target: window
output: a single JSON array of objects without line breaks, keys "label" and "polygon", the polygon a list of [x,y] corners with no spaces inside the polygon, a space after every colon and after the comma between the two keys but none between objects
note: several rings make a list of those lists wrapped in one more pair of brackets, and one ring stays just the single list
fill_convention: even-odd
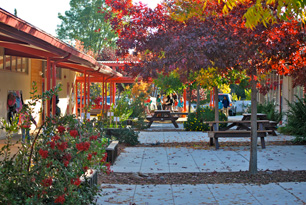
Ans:
[{"label": "window", "polygon": [[[45,61],[42,62],[42,67],[43,77],[46,77],[47,69],[47,62]],[[61,79],[62,72],[62,68],[58,67],[56,67],[56,77],[57,79]],[[50,70],[51,72],[51,79],[52,77],[52,66]]]},{"label": "window", "polygon": [[0,70],[5,70],[14,72],[27,73],[28,73],[28,59],[26,58],[18,57],[14,56],[2,55],[0,57]]}]

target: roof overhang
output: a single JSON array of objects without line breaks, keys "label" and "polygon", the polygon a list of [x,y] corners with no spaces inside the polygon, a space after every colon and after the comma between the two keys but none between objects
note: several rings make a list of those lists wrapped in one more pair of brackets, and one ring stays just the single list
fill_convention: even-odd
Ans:
[{"label": "roof overhang", "polygon": [[107,66],[97,62],[94,58],[79,51],[70,45],[58,39],[23,20],[0,8],[0,47],[4,47],[4,54],[8,55],[46,60],[48,58],[52,61],[62,61],[56,65],[80,72],[86,72],[111,76],[120,77],[123,75]]}]

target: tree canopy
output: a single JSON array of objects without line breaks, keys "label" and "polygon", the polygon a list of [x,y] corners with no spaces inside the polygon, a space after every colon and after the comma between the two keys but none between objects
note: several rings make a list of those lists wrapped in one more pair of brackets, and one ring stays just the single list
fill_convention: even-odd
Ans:
[{"label": "tree canopy", "polygon": [[[106,22],[104,18],[105,14],[100,12],[101,5],[102,6],[106,7],[104,0],[70,0],[70,10],[65,12],[65,14],[63,15],[59,13],[58,18],[62,21],[60,25],[58,25],[57,34],[59,38],[65,41],[69,41],[74,42],[76,39],[82,42],[86,50],[91,50],[96,53],[100,53],[101,50],[106,47],[113,47],[116,45],[115,41],[117,37],[113,31],[110,24]],[[107,10],[103,11],[107,13]]]},{"label": "tree canopy", "polygon": [[301,51],[304,47],[304,33],[300,23],[293,19],[289,21],[283,21],[270,25],[265,26],[262,24],[251,30],[246,27],[246,23],[243,17],[246,11],[253,3],[238,4],[231,10],[226,13],[223,12],[225,4],[221,4],[214,0],[206,1],[205,8],[198,16],[188,16],[178,20],[171,11],[178,11],[188,14],[191,10],[186,4],[193,8],[198,8],[195,4],[202,1],[185,1],[184,6],[175,3],[182,1],[165,1],[174,3],[172,4],[158,5],[154,10],[146,7],[141,4],[133,5],[121,1],[106,1],[112,9],[118,15],[114,16],[106,15],[119,37],[117,44],[120,49],[119,53],[123,54],[127,52],[129,48],[135,48],[138,53],[145,54],[141,62],[136,65],[130,65],[129,70],[134,75],[140,74],[144,77],[156,77],[159,72],[168,73],[175,69],[179,68],[179,74],[186,82],[190,72],[197,72],[204,68],[214,67],[218,69],[218,72],[227,74],[231,70],[246,70],[249,76],[255,68],[260,74],[273,69],[281,74],[294,76],[296,85],[304,84],[303,79],[305,79],[304,58]]}]

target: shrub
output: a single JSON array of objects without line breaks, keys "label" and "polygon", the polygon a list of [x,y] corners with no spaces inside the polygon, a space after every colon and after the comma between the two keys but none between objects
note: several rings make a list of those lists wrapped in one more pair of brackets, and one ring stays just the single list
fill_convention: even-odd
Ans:
[{"label": "shrub", "polygon": [[[30,144],[22,144],[16,154],[12,154],[11,149],[14,145],[11,140],[12,133],[16,130],[17,121],[11,125],[3,121],[3,127],[6,131],[7,135],[6,145],[0,151],[0,185],[0,204],[57,204],[61,203],[70,204],[91,204],[99,190],[99,186],[90,186],[86,177],[85,183],[81,183],[80,178],[87,170],[94,169],[103,171],[109,173],[110,164],[106,163],[106,157],[105,148],[107,143],[107,139],[100,135],[101,131],[101,123],[94,121],[88,121],[80,122],[72,115],[63,117],[47,118],[43,125],[42,125]],[[47,96],[53,96],[52,92],[48,91]]]},{"label": "shrub", "polygon": [[276,104],[272,101],[273,102],[267,102],[263,104],[258,104],[257,107],[257,112],[259,113],[263,113],[267,115],[267,119],[273,121],[277,122],[278,124],[281,121],[282,117],[282,113],[278,112],[276,108]]},{"label": "shrub", "polygon": [[296,137],[293,142],[298,142],[305,143],[306,141],[306,95],[301,99],[297,97],[297,102],[295,102],[291,103],[287,101],[289,106],[289,110],[287,114],[287,123],[285,127],[283,127],[281,131],[296,136]]},{"label": "shrub", "polygon": [[[214,121],[215,119],[215,110],[208,107],[204,107],[206,108],[199,108],[195,111],[197,112],[191,113],[189,114],[186,122],[184,122],[184,126],[185,130],[190,131],[207,131],[209,130],[209,126],[207,123],[203,123],[203,121]],[[226,121],[227,119],[226,115],[220,111],[219,112],[219,120],[222,121]],[[219,126],[222,127],[227,125],[225,124],[223,124]]]},{"label": "shrub", "polygon": [[111,135],[113,135],[116,139],[117,140],[121,143],[125,143],[133,146],[139,144],[138,137],[138,132],[135,132],[133,129],[129,128],[120,128],[116,129],[112,129],[111,131]]}]

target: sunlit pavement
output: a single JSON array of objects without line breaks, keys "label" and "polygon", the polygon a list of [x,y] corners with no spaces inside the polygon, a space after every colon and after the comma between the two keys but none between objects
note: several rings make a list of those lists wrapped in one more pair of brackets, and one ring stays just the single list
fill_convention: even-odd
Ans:
[{"label": "sunlit pavement", "polygon": [[[208,143],[208,139],[207,133],[199,132],[184,132],[181,126],[175,131],[173,124],[161,123],[152,123],[152,129],[140,132],[139,137],[139,141],[144,145],[152,144],[152,147],[127,147],[123,153],[119,156],[112,168],[114,172],[167,173],[179,173],[190,172],[194,173],[205,172],[230,172],[247,171],[249,167],[250,150],[248,146],[230,147],[221,147],[218,151],[213,148],[206,149],[179,147],[155,147],[153,146],[160,143],[185,142],[193,142]],[[153,185],[142,185],[102,184],[102,195],[96,199],[98,204],[167,204],[239,204],[306,204],[306,182],[287,182],[285,183],[272,183],[263,185],[247,184],[199,184],[195,185],[185,184],[179,184],[167,185],[163,184]],[[271,143],[264,150],[258,145],[258,169],[263,171],[268,170],[306,170],[306,146],[276,146]],[[270,136],[266,137],[266,141],[290,141],[294,137],[280,134],[277,136]],[[225,141],[251,141],[247,138],[227,139],[220,138],[220,146]],[[240,116],[234,116],[237,120],[241,119]]]}]

